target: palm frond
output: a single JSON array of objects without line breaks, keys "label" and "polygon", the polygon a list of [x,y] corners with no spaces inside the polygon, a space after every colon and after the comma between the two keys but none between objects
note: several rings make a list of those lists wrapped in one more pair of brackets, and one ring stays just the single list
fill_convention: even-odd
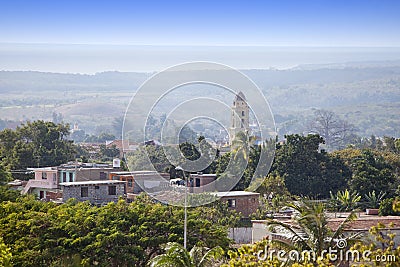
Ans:
[{"label": "palm frond", "polygon": [[224,254],[224,250],[220,247],[218,246],[208,250],[203,256],[201,260],[197,265],[199,267],[205,267],[212,266],[216,259],[217,260],[222,258]]},{"label": "palm frond", "polygon": [[345,228],[350,222],[354,221],[357,217],[356,213],[353,211],[344,219],[339,226],[333,234],[330,242],[330,246],[332,246],[334,241],[335,240],[342,236]]},{"label": "palm frond", "polygon": [[188,267],[182,263],[179,259],[171,257],[171,255],[163,254],[164,255],[159,255],[155,257],[151,260],[150,261],[148,265],[151,267]]}]

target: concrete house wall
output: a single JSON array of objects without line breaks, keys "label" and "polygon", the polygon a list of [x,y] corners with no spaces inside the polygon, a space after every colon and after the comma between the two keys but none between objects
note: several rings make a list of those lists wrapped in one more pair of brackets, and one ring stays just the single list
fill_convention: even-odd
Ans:
[{"label": "concrete house wall", "polygon": [[41,199],[46,199],[48,191],[53,191],[58,188],[58,173],[56,169],[49,167],[45,168],[37,168],[33,169],[35,175],[34,179],[29,180],[22,191],[23,194],[30,193],[37,195],[37,197]]},{"label": "concrete house wall", "polygon": [[241,213],[243,217],[247,217],[256,211],[259,206],[259,193],[243,191],[231,191],[229,192],[214,192],[210,193],[218,197],[223,201],[228,203],[228,208],[234,210]]},{"label": "concrete house wall", "polygon": [[[63,202],[64,202],[71,198],[74,198],[79,201],[88,201],[93,204],[99,204],[97,205],[105,204],[109,202],[116,202],[122,196],[126,193],[125,188],[125,182],[115,181],[89,181],[85,182],[62,183],[61,185],[63,189]],[[110,187],[116,188],[114,190],[110,188]]]}]

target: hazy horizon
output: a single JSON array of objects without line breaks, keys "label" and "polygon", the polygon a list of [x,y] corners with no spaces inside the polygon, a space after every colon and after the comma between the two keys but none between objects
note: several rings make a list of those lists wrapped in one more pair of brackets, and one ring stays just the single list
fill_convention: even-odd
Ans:
[{"label": "hazy horizon", "polygon": [[400,60],[400,47],[333,47],[259,46],[201,46],[171,45],[167,46],[155,45],[122,45],[78,44],[34,44],[12,43],[0,43],[0,70],[9,71],[36,71],[47,72],[91,74],[108,71],[135,72],[155,72],[183,62],[198,61],[208,61],[222,63],[238,69],[289,69],[300,65],[317,64],[336,64],[352,62],[389,61]]}]

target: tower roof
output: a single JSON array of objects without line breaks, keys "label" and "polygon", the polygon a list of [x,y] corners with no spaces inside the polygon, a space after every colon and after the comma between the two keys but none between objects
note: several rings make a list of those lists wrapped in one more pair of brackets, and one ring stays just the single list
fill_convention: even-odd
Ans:
[{"label": "tower roof", "polygon": [[246,101],[246,98],[244,94],[242,94],[244,93],[240,91],[236,96],[235,98],[235,102],[238,101]]}]

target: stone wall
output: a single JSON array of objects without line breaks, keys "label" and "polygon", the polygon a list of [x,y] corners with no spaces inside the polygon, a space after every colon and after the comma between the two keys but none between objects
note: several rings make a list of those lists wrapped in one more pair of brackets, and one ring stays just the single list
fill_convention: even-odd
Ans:
[{"label": "stone wall", "polygon": [[[63,200],[64,202],[71,198],[75,198],[79,201],[88,201],[94,204],[104,204],[110,202],[114,202],[118,201],[119,197],[124,195],[124,184],[120,183],[113,184],[103,184],[97,185],[93,184],[89,185],[81,185],[63,186]],[[88,187],[88,197],[81,197],[81,187]],[[109,195],[109,186],[116,186],[116,195]]]}]

